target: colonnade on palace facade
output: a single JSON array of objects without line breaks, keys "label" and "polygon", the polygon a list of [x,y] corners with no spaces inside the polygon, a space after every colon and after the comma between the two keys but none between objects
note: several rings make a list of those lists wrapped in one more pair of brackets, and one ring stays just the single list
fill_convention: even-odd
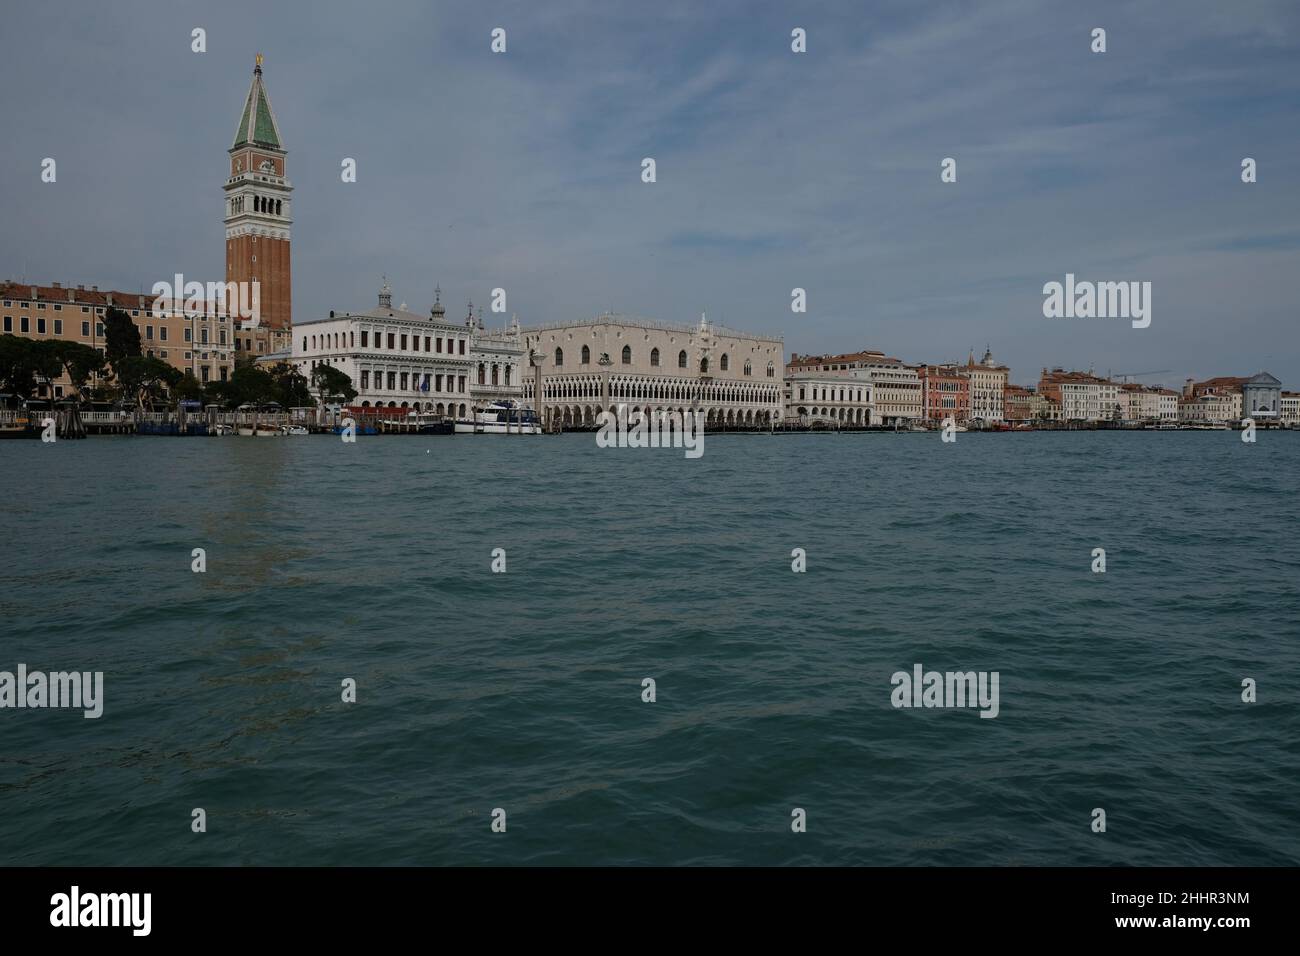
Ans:
[{"label": "colonnade on palace facade", "polygon": [[[697,408],[705,414],[705,428],[767,428],[778,420],[781,396],[779,383],[766,384],[724,381],[706,381],[684,377],[658,377],[611,375],[609,379],[609,410],[616,410],[619,405],[626,405],[629,411],[659,411],[685,413]],[[592,428],[597,426],[597,417],[602,407],[602,376],[598,373],[578,374],[564,376],[546,375],[543,381],[543,418],[548,427],[557,424],[562,428]],[[525,401],[533,405],[533,384],[525,382]]]},{"label": "colonnade on palace facade", "polygon": [[869,407],[864,406],[801,403],[795,407],[787,409],[787,413],[796,417],[804,424],[819,422],[836,423],[845,426],[864,427],[871,424]]}]

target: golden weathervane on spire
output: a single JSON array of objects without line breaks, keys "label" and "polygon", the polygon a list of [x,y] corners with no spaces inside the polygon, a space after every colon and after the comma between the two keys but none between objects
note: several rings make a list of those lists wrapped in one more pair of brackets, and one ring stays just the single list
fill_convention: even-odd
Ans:
[{"label": "golden weathervane on spire", "polygon": [[255,65],[259,67],[262,65],[263,60],[263,56],[261,53],[257,53],[255,57],[256,64]]}]

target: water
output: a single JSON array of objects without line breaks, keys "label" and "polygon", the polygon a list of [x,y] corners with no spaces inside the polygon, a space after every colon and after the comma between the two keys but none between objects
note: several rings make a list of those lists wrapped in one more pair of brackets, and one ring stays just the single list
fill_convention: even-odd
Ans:
[{"label": "water", "polygon": [[[203,439],[121,438],[0,444],[4,588],[0,668],[103,670],[106,702],[99,721],[68,710],[0,710],[0,864],[1297,864],[1300,860],[1299,588],[1300,434],[1263,433],[1253,447],[1231,432],[964,434],[951,446],[932,435],[709,436],[699,461],[675,451],[597,449],[591,435],[536,438]],[[939,670],[999,671],[1001,712],[892,709],[890,675],[918,663]],[[491,550],[506,548],[508,573],[490,573]],[[1258,681],[1258,703],[1240,701],[1242,677]],[[1091,574],[1092,548],[1106,548],[1108,572]],[[790,572],[794,547],[807,549],[808,573]],[[193,807],[207,810],[208,833],[191,833]],[[793,807],[807,810],[808,833],[791,833]],[[1107,833],[1090,832],[1092,808],[1107,810]],[[207,549],[207,573],[190,572],[194,547]],[[358,703],[339,700],[346,677],[358,681]],[[657,680],[657,702],[641,702],[642,678]],[[490,832],[495,807],[507,810],[507,833]]]}]

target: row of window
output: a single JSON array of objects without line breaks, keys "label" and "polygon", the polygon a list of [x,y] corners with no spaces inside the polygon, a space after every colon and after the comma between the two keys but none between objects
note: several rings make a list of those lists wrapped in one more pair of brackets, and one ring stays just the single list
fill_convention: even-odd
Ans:
[{"label": "row of window", "polygon": [[[31,333],[31,328],[29,316],[20,316],[18,326],[20,333]],[[36,321],[36,334],[44,335],[48,332],[47,319],[38,317]],[[155,341],[155,327],[147,324],[144,328],[144,341]],[[63,336],[63,319],[54,319],[53,324],[53,336]],[[13,317],[5,316],[3,320],[3,332],[10,333],[14,331]],[[164,325],[157,328],[157,341],[168,341],[168,329]],[[89,338],[91,323],[84,320],[81,324],[81,338]],[[95,322],[95,336],[100,338],[104,337],[104,325],[100,322]],[[208,344],[208,329],[203,327],[200,331],[200,344]],[[183,329],[184,342],[193,341],[191,328],[187,327]],[[219,330],[218,344],[224,346],[226,342],[226,331]]]},{"label": "row of window", "polygon": [[[846,401],[846,389],[825,388],[811,387],[811,401],[837,401],[842,402]],[[851,389],[847,390],[848,396],[847,401],[856,402],[864,401],[862,389]],[[801,385],[799,389],[799,401],[809,400],[805,387]],[[838,398],[835,397],[838,390]]]},{"label": "row of window", "polygon": [[[621,365],[631,365],[633,354],[630,345],[624,345],[621,355]],[[580,365],[587,365],[591,364],[591,351],[589,346],[583,345],[581,350]],[[660,349],[652,348],[650,355],[650,366],[660,368]],[[678,357],[678,368],[686,369],[688,365],[688,358],[685,350],[680,350]],[[562,367],[564,363],[563,349],[558,346],[555,350],[555,366]],[[724,372],[729,371],[729,356],[724,352],[720,358],[720,369]],[[705,375],[710,370],[707,357],[700,360],[700,372]],[[752,362],[746,360],[743,373],[748,376],[752,374]],[[769,362],[767,370],[767,377],[774,377],[774,364]]]},{"label": "row of window", "polygon": [[[301,348],[302,352],[356,347],[356,332],[337,332],[303,337]],[[397,333],[389,332],[387,336],[387,349],[394,351],[409,351],[420,352],[421,336],[417,334]],[[440,337],[423,336],[424,353],[444,353],[444,339]],[[465,340],[447,337],[445,354],[457,354],[455,343],[459,342],[459,355],[466,355]],[[370,348],[370,331],[364,330],[360,332],[362,348]],[[383,349],[383,333],[376,331],[374,335],[374,349]]]},{"label": "row of window", "polygon": [[[447,392],[466,393],[466,376],[462,375],[456,376],[448,374],[395,372],[374,371],[374,382],[375,390],[384,389],[385,373],[387,377],[387,390],[389,391],[444,392],[444,378]],[[371,389],[371,370],[361,370],[360,390]]]},{"label": "row of window", "polygon": [[[13,300],[4,300],[2,305],[6,308],[13,308]],[[25,301],[20,301],[17,306],[21,309],[25,309],[29,308],[29,303]],[[37,310],[46,310],[46,302],[37,302],[36,305]],[[53,311],[62,311],[63,305],[58,303],[53,303]],[[104,307],[95,307],[96,314],[102,315],[105,311]],[[80,306],[82,313],[89,314],[90,306]],[[134,309],[129,312],[134,317],[139,317],[140,313],[138,309]]]}]

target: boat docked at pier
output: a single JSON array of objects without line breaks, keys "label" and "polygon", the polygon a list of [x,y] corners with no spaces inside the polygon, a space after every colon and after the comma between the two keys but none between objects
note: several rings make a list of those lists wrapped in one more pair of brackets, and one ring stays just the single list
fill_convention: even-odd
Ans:
[{"label": "boat docked at pier", "polygon": [[492,403],[481,410],[475,412],[472,419],[458,419],[455,423],[455,433],[462,434],[542,434],[541,425],[534,410],[507,400]]}]

